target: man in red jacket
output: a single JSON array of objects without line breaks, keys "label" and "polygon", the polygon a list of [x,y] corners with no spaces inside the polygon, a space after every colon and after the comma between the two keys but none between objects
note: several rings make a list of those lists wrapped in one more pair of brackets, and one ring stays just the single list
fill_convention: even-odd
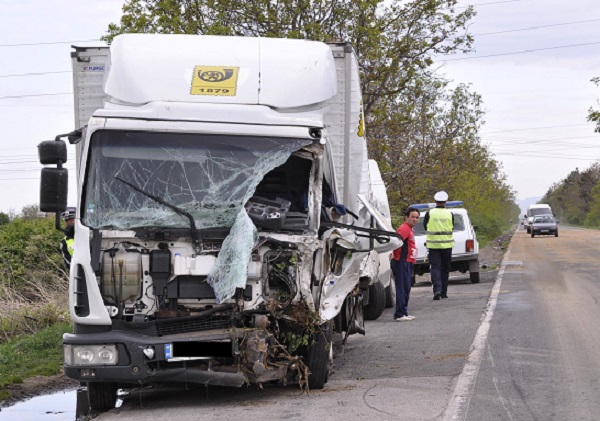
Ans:
[{"label": "man in red jacket", "polygon": [[404,218],[405,222],[398,228],[397,233],[401,235],[404,245],[393,252],[393,258],[391,262],[391,267],[395,278],[396,294],[396,308],[394,316],[396,321],[411,321],[416,318],[408,314],[408,304],[411,288],[411,281],[413,270],[413,266],[416,260],[417,252],[414,236],[413,227],[418,223],[420,214],[418,210],[414,208],[408,208],[404,214]]}]

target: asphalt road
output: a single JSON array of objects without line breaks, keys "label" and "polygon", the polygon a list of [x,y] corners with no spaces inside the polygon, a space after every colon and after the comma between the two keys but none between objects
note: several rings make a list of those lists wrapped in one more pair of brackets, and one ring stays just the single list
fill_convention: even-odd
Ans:
[{"label": "asphalt road", "polygon": [[600,420],[600,273],[600,231],[570,228],[559,226],[559,237],[531,237],[521,230],[515,234],[504,262],[505,266],[498,303],[490,330],[475,389],[468,408],[466,420]]},{"label": "asphalt road", "polygon": [[470,284],[468,274],[451,278],[448,300],[432,301],[431,283],[420,283],[413,287],[409,310],[417,318],[411,322],[394,322],[392,309],[387,309],[379,320],[366,323],[367,336],[352,336],[343,355],[336,359],[336,370],[324,390],[305,393],[292,385],[239,388],[198,387],[178,388],[165,387],[134,391],[124,398],[121,406],[99,416],[97,420],[184,420],[262,418],[273,420],[338,420],[342,419],[413,420],[563,420],[570,419],[591,420],[600,418],[600,324],[598,301],[600,294],[599,269],[600,231],[561,228],[560,237],[530,237],[520,230],[514,236],[500,271],[482,272],[481,284]]}]

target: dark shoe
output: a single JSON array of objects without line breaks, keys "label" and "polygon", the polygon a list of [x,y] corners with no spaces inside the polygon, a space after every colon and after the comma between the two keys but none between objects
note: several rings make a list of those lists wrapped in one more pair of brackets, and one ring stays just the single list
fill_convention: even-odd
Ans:
[{"label": "dark shoe", "polygon": [[435,293],[433,299],[434,300],[440,300],[441,294],[439,293]]},{"label": "dark shoe", "polygon": [[444,299],[444,298],[448,298],[447,294],[445,293],[441,293],[441,298]]}]

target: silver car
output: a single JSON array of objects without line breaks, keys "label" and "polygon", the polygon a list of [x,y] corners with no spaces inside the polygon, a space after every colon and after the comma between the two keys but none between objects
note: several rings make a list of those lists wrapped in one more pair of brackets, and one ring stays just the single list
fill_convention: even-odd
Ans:
[{"label": "silver car", "polygon": [[531,236],[532,238],[538,235],[553,235],[558,238],[558,221],[551,215],[540,215],[534,217],[531,226]]}]

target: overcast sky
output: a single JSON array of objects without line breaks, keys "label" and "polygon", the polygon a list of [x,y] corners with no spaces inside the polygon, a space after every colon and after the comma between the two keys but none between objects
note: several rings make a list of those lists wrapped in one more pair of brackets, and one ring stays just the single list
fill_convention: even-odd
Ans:
[{"label": "overcast sky", "polygon": [[[486,124],[481,133],[484,141],[496,155],[519,199],[543,195],[552,184],[559,181],[576,168],[585,169],[600,157],[600,134],[594,133],[592,124],[586,122],[588,108],[597,106],[600,90],[590,82],[591,77],[600,76],[600,0],[491,0],[461,1],[461,5],[475,4],[478,13],[469,29],[476,39],[476,51],[468,55],[447,58],[441,71],[456,82],[471,83],[473,89],[482,95],[486,112]],[[90,46],[102,43],[84,41],[97,39],[106,32],[108,24],[119,20],[123,0],[0,0],[0,211],[20,211],[23,206],[39,202],[39,166],[36,146],[42,140],[53,139],[56,134],[68,132],[74,128],[70,55],[70,44]],[[75,205],[75,188],[71,182],[69,202]],[[66,167],[73,169],[74,163],[71,158]]]}]

